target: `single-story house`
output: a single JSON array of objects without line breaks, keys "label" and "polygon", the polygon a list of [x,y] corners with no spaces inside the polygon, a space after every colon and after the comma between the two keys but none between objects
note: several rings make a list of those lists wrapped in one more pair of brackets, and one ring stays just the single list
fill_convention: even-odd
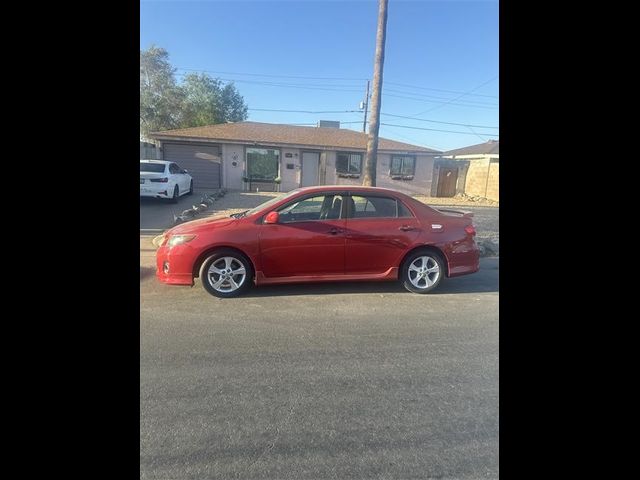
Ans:
[{"label": "single-story house", "polygon": [[[339,128],[339,122],[320,122],[318,127],[296,126],[245,121],[156,132],[150,134],[158,147],[158,158],[174,161],[191,173],[195,189],[213,189],[221,187],[237,190],[273,190],[288,191],[303,186],[341,184],[361,184],[368,135],[362,132]],[[377,186],[394,188],[410,194],[417,193],[427,195],[431,190],[434,156],[443,152],[388,139],[380,138],[377,159]]]},{"label": "single-story house", "polygon": [[499,202],[499,140],[490,140],[484,143],[444,152],[441,156],[435,159],[431,195],[441,197],[450,197],[463,193],[470,196],[478,196]]}]

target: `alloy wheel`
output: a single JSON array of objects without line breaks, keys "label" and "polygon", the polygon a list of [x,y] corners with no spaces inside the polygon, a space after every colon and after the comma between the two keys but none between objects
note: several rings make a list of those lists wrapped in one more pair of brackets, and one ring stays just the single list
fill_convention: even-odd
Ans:
[{"label": "alloy wheel", "polygon": [[218,259],[211,264],[207,273],[207,280],[213,289],[222,293],[230,293],[240,289],[246,280],[246,269],[243,263],[235,257],[226,256]]},{"label": "alloy wheel", "polygon": [[432,256],[425,255],[414,259],[409,266],[408,271],[409,280],[414,287],[421,289],[425,289],[435,284],[440,276],[440,269],[436,260]]}]

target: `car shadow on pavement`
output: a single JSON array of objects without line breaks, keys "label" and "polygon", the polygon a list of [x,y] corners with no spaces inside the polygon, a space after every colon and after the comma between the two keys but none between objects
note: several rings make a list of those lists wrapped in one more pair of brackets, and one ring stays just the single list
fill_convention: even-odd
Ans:
[{"label": "car shadow on pavement", "polygon": [[146,267],[140,266],[140,282],[144,279],[155,275],[155,267]]},{"label": "car shadow on pavement", "polygon": [[[347,294],[386,294],[409,293],[398,281],[386,281],[384,282],[341,282],[297,284],[271,285],[256,287],[250,289],[238,298],[252,298],[286,296],[306,295]],[[444,280],[438,288],[430,295],[438,295],[472,293],[499,292],[499,257],[488,257],[481,260],[481,267],[479,273]]]}]

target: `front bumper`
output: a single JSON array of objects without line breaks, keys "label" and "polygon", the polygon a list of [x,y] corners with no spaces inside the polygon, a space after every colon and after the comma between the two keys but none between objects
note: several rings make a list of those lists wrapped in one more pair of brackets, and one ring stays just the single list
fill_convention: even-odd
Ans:
[{"label": "front bumper", "polygon": [[[159,281],[163,283],[175,285],[186,285],[193,286],[194,282],[192,270],[194,258],[190,252],[185,252],[184,249],[177,247],[169,248],[165,246],[160,246],[156,253],[156,276]],[[169,270],[165,273],[165,262],[168,264]]]}]

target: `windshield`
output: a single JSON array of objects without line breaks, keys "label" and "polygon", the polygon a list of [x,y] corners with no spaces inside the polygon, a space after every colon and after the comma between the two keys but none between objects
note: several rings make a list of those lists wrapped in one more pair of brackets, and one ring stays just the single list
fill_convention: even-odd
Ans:
[{"label": "windshield", "polygon": [[296,189],[284,194],[278,196],[261,204],[254,208],[246,212],[243,216],[248,216],[256,213],[263,209],[268,209],[268,208],[284,199],[298,193],[299,189]]},{"label": "windshield", "polygon": [[165,164],[151,163],[140,163],[140,172],[148,172],[163,173],[165,170]]}]

